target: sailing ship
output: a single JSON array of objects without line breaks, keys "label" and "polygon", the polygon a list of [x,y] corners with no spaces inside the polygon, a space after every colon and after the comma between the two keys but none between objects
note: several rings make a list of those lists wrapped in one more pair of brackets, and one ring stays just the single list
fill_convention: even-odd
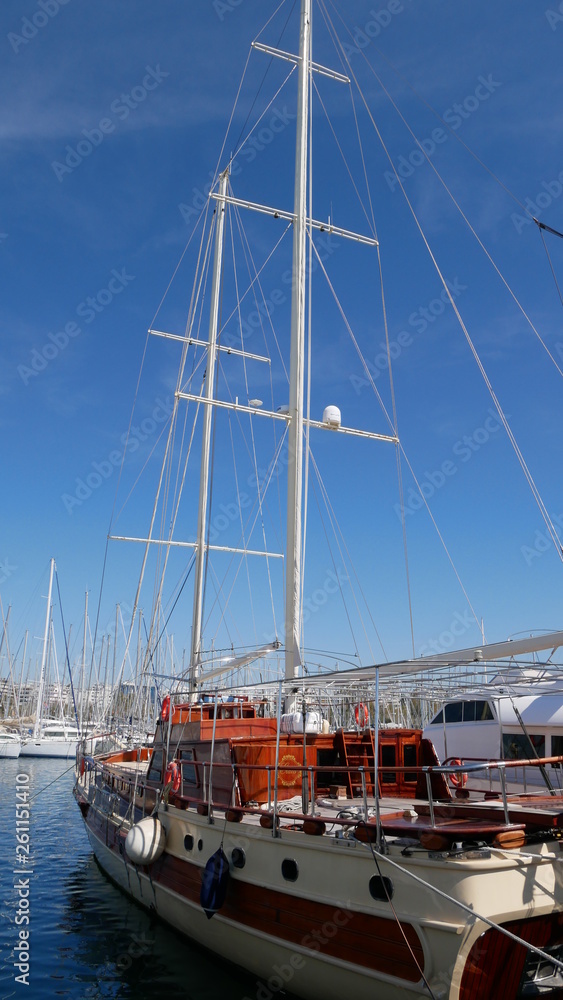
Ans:
[{"label": "sailing ship", "polygon": [[[192,540],[175,540],[176,505],[168,539],[155,535],[156,504],[144,544],[143,570],[152,551],[166,564],[174,551],[192,550],[193,559],[175,597],[193,573],[192,633],[188,670],[162,702],[153,743],[96,755],[84,739],[77,754],[75,794],[94,853],[103,869],[123,890],[186,936],[258,977],[258,988],[274,994],[284,988],[308,1000],[335,1000],[343,995],[391,1000],[422,996],[455,1000],[520,1000],[530,996],[563,996],[563,890],[560,867],[563,797],[552,790],[533,796],[507,794],[508,760],[441,765],[432,743],[420,730],[380,725],[379,688],[382,677],[400,677],[449,664],[484,664],[563,646],[563,632],[376,666],[311,674],[302,650],[304,445],[313,426],[333,435],[357,433],[343,426],[338,408],[327,406],[322,422],[314,422],[305,409],[307,244],[314,229],[375,245],[377,241],[312,219],[308,193],[310,96],[313,73],[343,80],[343,75],[311,61],[311,0],[301,0],[299,53],[295,55],[256,42],[255,49],[288,61],[298,74],[294,207],[291,213],[236,199],[229,191],[229,169],[224,169],[210,195],[214,210],[214,250],[208,236],[201,242],[206,259],[213,257],[213,275],[197,277],[195,298],[208,282],[210,289],[209,331],[202,362],[191,370],[203,372],[201,393],[194,390],[186,373],[188,348],[203,348],[193,310],[185,336],[159,333],[181,342],[183,354],[174,407],[191,401],[201,415],[202,437],[196,535]],[[224,408],[251,422],[268,416],[288,429],[284,643],[275,638],[240,653],[204,649],[204,606],[209,553],[241,554],[237,546],[216,545],[210,536],[211,460],[215,447],[212,413]],[[218,357],[233,356],[244,364],[265,359],[221,342],[222,263],[228,210],[242,207],[286,221],[293,232],[292,297],[288,403],[267,413],[254,395],[245,403],[220,399],[216,378]],[[157,587],[146,661],[149,672],[162,634],[162,591]],[[499,792],[474,791],[461,774],[498,773]],[[275,681],[267,667],[284,655],[283,677]],[[362,431],[357,434],[397,444],[397,435]],[[221,695],[216,681],[227,673],[232,681]],[[180,418],[171,433],[189,437]],[[265,547],[253,556],[275,558]]]},{"label": "sailing ship", "polygon": [[51,558],[47,601],[47,605],[40,672],[37,695],[36,713],[33,731],[22,739],[20,752],[21,756],[72,759],[76,753],[80,733],[78,728],[62,716],[58,719],[43,718],[43,706],[46,684],[51,616],[51,601],[55,561]]}]

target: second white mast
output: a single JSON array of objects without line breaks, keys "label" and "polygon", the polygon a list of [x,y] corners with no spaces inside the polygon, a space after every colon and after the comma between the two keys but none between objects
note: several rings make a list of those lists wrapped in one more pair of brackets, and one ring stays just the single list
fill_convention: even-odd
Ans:
[{"label": "second white mast", "polygon": [[290,395],[289,402],[287,524],[285,617],[285,677],[290,678],[296,676],[301,662],[301,611],[302,533],[303,425],[306,288],[307,180],[310,67],[311,63],[311,0],[302,0],[300,36],[294,207],[293,267],[290,366]]}]

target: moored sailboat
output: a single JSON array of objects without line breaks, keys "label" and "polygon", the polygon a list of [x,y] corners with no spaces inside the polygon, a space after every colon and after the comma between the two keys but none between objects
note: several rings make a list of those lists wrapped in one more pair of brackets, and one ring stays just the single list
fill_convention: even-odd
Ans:
[{"label": "moored sailboat", "polygon": [[0,727],[0,758],[10,758],[14,759],[20,756],[21,745],[21,738],[18,732],[13,731],[5,727]]},{"label": "moored sailboat", "polygon": [[[230,405],[218,399],[215,380],[217,357],[224,348],[218,335],[226,209],[239,204],[228,192],[228,170],[224,170],[212,195],[216,205],[209,330],[202,392],[187,391],[180,376],[175,402],[191,401],[203,410],[200,487],[195,542],[153,537],[154,514],[145,544],[169,553],[176,544],[193,548],[194,599],[187,690],[164,697],[153,744],[95,756],[85,740],[78,753],[75,793],[95,855],[113,880],[145,906],[196,941],[257,975],[272,993],[285,988],[312,1000],[335,1000],[345,994],[391,1000],[420,995],[458,1000],[516,1000],[533,995],[558,996],[563,988],[563,895],[559,873],[560,830],[563,825],[563,797],[554,795],[529,799],[506,794],[455,795],[447,780],[463,768],[440,765],[431,742],[417,729],[379,728],[379,676],[422,669],[422,660],[311,677],[303,665],[302,608],[304,438],[315,422],[305,415],[304,399],[307,238],[314,227],[307,194],[310,73],[340,76],[311,62],[311,2],[302,0],[298,57],[262,46],[262,50],[294,62],[299,74],[294,210],[285,214],[294,232],[289,405],[268,415],[288,426],[288,467],[283,681],[234,688],[220,696],[216,688],[217,677],[278,656],[279,641],[260,644],[237,657],[206,656],[203,644],[203,610],[207,557],[214,547],[236,554],[237,547],[214,546],[209,537],[210,461],[213,448],[212,409]],[[562,646],[562,632],[532,641],[461,650],[458,662],[477,662]],[[341,426],[340,413],[330,407],[321,426],[330,433],[357,432]],[[251,417],[264,415],[259,399],[230,407]],[[246,207],[280,218],[280,211],[246,202]],[[361,434],[396,444],[396,435]],[[192,327],[182,341],[186,347],[197,341]],[[355,684],[367,692],[350,703]],[[362,237],[330,227],[344,239]],[[502,774],[507,762],[489,764]],[[354,725],[343,721],[352,708]],[[342,711],[334,707],[342,690]],[[160,635],[150,627],[155,646]]]},{"label": "moored sailboat", "polygon": [[35,721],[32,733],[22,740],[20,752],[21,756],[40,757],[70,759],[75,755],[78,743],[79,733],[78,728],[67,720],[62,718],[56,720],[43,717],[43,704],[45,691],[51,611],[51,598],[55,563],[52,558],[50,565],[49,587],[47,598],[47,607],[40,673],[38,685]]}]

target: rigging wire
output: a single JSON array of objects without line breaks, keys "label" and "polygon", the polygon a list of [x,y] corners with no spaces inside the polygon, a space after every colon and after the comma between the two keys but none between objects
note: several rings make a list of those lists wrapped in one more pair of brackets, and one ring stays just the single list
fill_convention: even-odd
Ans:
[{"label": "rigging wire", "polygon": [[[251,450],[254,472],[256,479],[260,508],[261,502],[259,484],[258,464],[253,415],[249,413],[249,425],[251,444]],[[265,556],[272,611],[275,631],[275,605],[272,586],[269,557]],[[234,445],[232,434],[232,424],[229,420],[237,496],[239,503],[239,510],[242,526],[242,513],[239,494]],[[243,355],[242,362],[247,398],[250,398],[250,392],[246,356]],[[256,636],[256,629],[250,584],[248,561],[249,557],[245,556],[246,568],[255,634]],[[262,508],[261,515],[262,538],[265,552],[267,550],[266,535]],[[244,351],[244,336],[239,306],[239,325],[241,337],[241,345]],[[234,276],[236,297],[238,302],[238,279],[236,267],[234,267]],[[233,229],[231,225],[231,243],[234,263],[235,258]],[[276,440],[275,431],[275,421],[272,421],[274,433],[274,445]],[[240,228],[241,220],[237,212],[237,222]],[[242,431],[242,426],[240,416],[238,422]]]},{"label": "rigging wire", "polygon": [[[493,388],[480,357],[449,288],[410,199],[396,170],[389,152],[369,106],[350,65],[348,64],[350,74],[354,79],[369,118],[381,145],[393,169],[404,198],[432,262],[454,311],[461,329],[497,411],[551,538],[559,558],[563,563],[563,548],[557,532],[522,453],[518,445],[505,413]],[[455,198],[429,158],[371,65],[366,61],[368,66],[420,148],[435,174],[478,243],[558,371],[563,377],[563,372],[546,345],[511,288],[482,242]]]},{"label": "rigging wire", "polygon": [[[262,490],[262,496],[265,496],[269,486],[275,469],[279,460],[279,456],[286,438],[287,432],[287,427],[285,433],[280,439],[277,451],[273,457],[271,464],[266,477],[264,478]],[[260,512],[259,507],[254,513],[254,508],[258,502],[258,497],[249,513],[246,523],[247,536],[251,538]],[[223,576],[223,580],[220,586],[220,590],[223,590],[237,553],[233,551],[231,558]],[[242,563],[242,557],[226,601],[228,604]],[[216,600],[209,610],[207,622],[209,620],[214,609],[215,603],[219,603],[216,596]],[[217,627],[216,635],[221,622],[221,620]],[[254,520],[250,523],[252,516],[254,516]],[[236,545],[240,544],[240,537]]]},{"label": "rigging wire", "polygon": [[[229,161],[229,167],[235,157],[249,137],[256,126],[257,122],[251,131],[241,144],[241,138],[247,125],[257,100],[264,85],[265,81],[273,62],[274,56],[271,56],[265,71],[240,132],[235,144],[235,149]],[[256,40],[261,36],[280,9],[283,7],[286,0],[282,1],[265,23],[256,36]],[[278,48],[284,35],[296,4],[296,0],[294,0],[285,23],[278,38],[277,46]],[[242,85],[242,80],[235,102],[235,108],[238,101]],[[247,62],[245,68],[245,73],[252,51],[252,46],[247,57]],[[234,113],[234,109],[227,130],[227,135],[231,124]],[[221,155],[224,150],[227,136],[226,137],[222,148]],[[264,116],[262,115],[258,121]]]},{"label": "rigging wire", "polygon": [[[450,189],[440,174],[426,151],[373,67],[362,52],[366,64],[413,139],[458,212],[479,245],[527,323],[559,373],[563,378],[563,371],[553,356],[531,319],[474,228]],[[440,278],[445,289],[444,279],[432,254],[428,243],[412,204],[407,195],[401,178],[398,173],[391,156],[349,62],[347,62],[349,72],[354,80],[363,103],[382,147],[392,168],[405,200]],[[461,318],[454,304],[454,309],[461,325]],[[453,304],[452,296],[448,289],[448,295]]]},{"label": "rigging wire", "polygon": [[[379,402],[391,432],[394,432],[392,419],[389,415],[359,346],[350,324],[322,261],[317,253],[317,258],[345,325],[375,395]],[[430,515],[442,545],[451,564],[465,597],[478,625],[479,619],[467,594],[442,535],[438,529],[437,524],[430,510],[427,500],[423,495],[420,486],[402,445],[399,445],[400,450],[408,465],[421,496]]]},{"label": "rigging wire", "polygon": [[[350,86],[350,95],[368,202],[369,212],[364,204],[341,144],[339,141],[319,91],[315,83],[315,89],[352,184],[373,235],[377,240],[377,231],[365,156],[359,126],[352,88]],[[415,655],[414,625],[407,539],[407,534],[400,450],[397,446],[396,451],[397,474],[401,515],[406,584],[412,650]],[[399,438],[398,423],[389,336],[386,302],[384,289],[381,250],[378,242],[377,253],[386,348],[395,437]],[[332,25],[326,14],[323,5],[320,5],[330,33]]]},{"label": "rigging wire", "polygon": [[561,289],[558,282],[551,258],[543,233],[543,229],[547,231],[562,238],[563,238],[563,235],[555,230],[541,223],[536,219],[534,219],[538,227],[540,235],[547,257],[551,271],[562,306],[563,304],[563,297]]},{"label": "rigging wire", "polygon": [[377,869],[381,884],[384,890],[389,905],[399,929],[416,967],[432,1000],[438,1000],[431,988],[429,983],[410,943],[407,936],[392,900],[392,895],[389,891],[387,883],[382,873],[378,858],[377,853],[372,842],[369,838],[370,829],[366,821],[361,821],[357,826],[364,827],[368,833],[368,841],[374,863]]},{"label": "rigging wire", "polygon": [[[355,578],[368,615],[380,646],[385,660],[388,658],[382,640],[371,611],[369,603],[364,592],[350,552],[345,540],[344,534],[339,524],[327,490],[313,456],[311,456],[312,461],[329,520],[343,564],[347,566],[341,544],[347,557],[349,565]],[[375,660],[371,647],[371,643],[365,626],[358,602],[352,590],[352,594],[372,659]],[[355,640],[351,623],[350,624],[350,632],[356,648],[356,655],[360,660],[360,655]],[[342,598],[345,608],[347,617],[349,617],[344,596],[341,591]],[[326,530],[321,516],[321,522],[326,535]],[[327,538],[330,552],[330,545]],[[335,566],[335,572],[338,574]]]},{"label": "rigging wire", "polygon": [[[391,68],[396,75],[408,88],[413,94],[434,116],[446,130],[494,180],[519,207],[532,219],[531,213],[514,193],[479,157],[463,140],[456,130],[446,122],[430,103],[423,97],[382,50],[374,45],[375,51]],[[353,35],[340,14],[332,0],[328,0],[345,30],[353,42]],[[335,43],[339,47],[341,43],[327,13],[326,18],[331,26]],[[346,56],[341,52],[341,62],[349,68],[350,64]],[[373,70],[363,50],[361,53],[367,65]],[[324,0],[319,0],[320,6],[324,9]]]}]

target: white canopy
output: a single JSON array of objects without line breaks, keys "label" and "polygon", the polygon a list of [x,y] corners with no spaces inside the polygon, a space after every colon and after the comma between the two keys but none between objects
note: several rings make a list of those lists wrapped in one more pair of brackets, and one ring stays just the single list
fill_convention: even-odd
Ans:
[{"label": "white canopy", "polygon": [[444,667],[476,663],[484,663],[547,650],[553,651],[563,645],[563,630],[520,640],[507,640],[503,642],[474,646],[461,650],[427,656],[414,659],[392,662],[344,671],[332,671],[322,675],[323,681],[346,682],[374,679],[377,670],[381,677],[412,674]]}]

